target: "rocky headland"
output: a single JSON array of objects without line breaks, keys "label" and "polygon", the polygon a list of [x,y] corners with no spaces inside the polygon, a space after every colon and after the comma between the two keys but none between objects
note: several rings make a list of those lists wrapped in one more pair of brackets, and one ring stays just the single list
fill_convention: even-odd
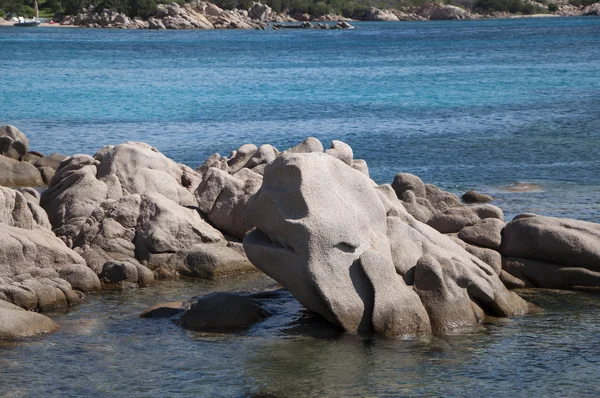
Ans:
[{"label": "rocky headland", "polygon": [[[366,161],[354,158],[352,147],[337,140],[326,150],[318,139],[312,137],[282,152],[271,145],[244,144],[226,157],[216,153],[195,170],[171,160],[146,143],[130,142],[101,148],[93,155],[72,155],[58,159],[46,189],[36,187],[43,184],[40,167],[29,162],[28,137],[13,126],[0,127],[0,164],[10,164],[10,173],[3,171],[0,190],[0,329],[0,338],[14,338],[56,330],[57,326],[48,318],[30,311],[42,311],[81,303],[86,293],[142,287],[166,277],[218,278],[241,273],[263,271],[285,290],[233,294],[218,293],[184,302],[155,306],[142,315],[146,317],[170,317],[186,329],[236,331],[269,318],[280,301],[296,299],[311,312],[350,334],[394,336],[438,335],[479,325],[488,317],[512,317],[538,310],[512,289],[527,287],[568,289],[600,287],[600,224],[523,213],[507,223],[501,209],[489,203],[494,198],[470,190],[462,199],[409,173],[398,173],[390,184],[377,185],[370,177]],[[46,164],[41,153],[34,163]]]},{"label": "rocky headland", "polygon": [[[334,14],[311,15],[304,13],[295,13],[291,15],[286,12],[278,13],[266,4],[254,2],[249,9],[224,10],[212,3],[202,1],[182,4],[177,3],[159,4],[154,12],[145,19],[139,17],[131,18],[125,14],[107,9],[99,11],[95,8],[83,9],[79,14],[66,16],[56,21],[62,26],[72,26],[96,28],[145,29],[228,29],[263,30],[271,27],[278,28],[287,27],[328,29],[326,28],[347,29],[354,27],[349,24],[353,19]],[[600,16],[600,3],[583,6],[576,6],[564,0],[560,0],[554,3],[529,1],[524,2],[536,13],[526,14],[493,11],[482,13],[452,5],[435,2],[427,2],[420,6],[407,6],[396,9],[382,9],[371,7],[359,18],[354,20],[387,22],[441,20],[469,20],[495,18],[567,16]],[[288,25],[280,25],[289,22],[302,24]],[[323,24],[306,24],[306,22],[320,22]],[[333,26],[323,22],[337,22]]]}]

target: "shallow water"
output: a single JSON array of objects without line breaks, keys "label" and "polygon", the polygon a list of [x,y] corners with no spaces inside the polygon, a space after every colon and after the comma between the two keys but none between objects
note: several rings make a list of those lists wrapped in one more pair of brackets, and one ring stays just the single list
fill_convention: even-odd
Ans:
[{"label": "shallow water", "polygon": [[[600,72],[600,18],[557,18],[547,19],[412,23],[363,23],[357,31],[166,32],[77,29],[0,29],[0,124],[12,123],[30,136],[31,148],[45,152],[93,153],[103,145],[132,140],[146,140],[177,161],[197,166],[212,152],[227,153],[244,142],[271,143],[284,150],[311,134],[326,142],[337,138],[352,144],[357,158],[367,159],[374,180],[389,183],[397,171],[411,172],[457,193],[473,188],[493,194],[508,216],[527,211],[600,222],[600,146]],[[0,343],[0,395],[7,396],[347,396],[598,396],[600,392],[600,296],[591,293],[523,292],[546,311],[522,318],[492,322],[479,329],[439,339],[410,341],[361,339],[324,330],[323,335],[290,333],[286,324],[302,313],[298,304],[289,300],[276,316],[236,337],[185,332],[167,320],[140,319],[137,314],[154,303],[185,299],[213,291],[268,288],[273,282],[258,273],[215,281],[168,281],[135,291],[90,295],[85,303],[66,311],[49,314],[63,327],[59,333],[16,343]],[[518,193],[503,189],[518,180],[538,183],[542,190]]]},{"label": "shallow water", "polygon": [[317,396],[532,396],[597,396],[600,392],[597,377],[600,371],[599,345],[600,295],[591,293],[547,291],[526,291],[521,294],[544,309],[542,313],[521,318],[492,321],[478,329],[438,339],[408,340],[364,340],[331,332],[321,336],[285,333],[286,323],[300,315],[300,306],[294,301],[288,302],[276,316],[237,336],[186,332],[168,320],[141,319],[137,315],[150,305],[220,290],[268,288],[273,283],[258,273],[214,282],[180,280],[166,282],[136,291],[89,296],[86,303],[66,313],[51,313],[63,329],[58,333],[17,343],[0,343],[0,384],[3,396],[171,396],[277,396],[294,397]]}]

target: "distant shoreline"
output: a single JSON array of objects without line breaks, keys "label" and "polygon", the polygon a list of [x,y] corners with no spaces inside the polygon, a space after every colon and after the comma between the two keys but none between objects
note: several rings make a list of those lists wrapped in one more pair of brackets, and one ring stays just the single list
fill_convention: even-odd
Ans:
[{"label": "distant shoreline", "polygon": [[[469,21],[486,20],[520,19],[541,18],[558,18],[562,17],[565,18],[580,17],[580,15],[566,15],[544,14],[520,15],[516,14],[515,15],[498,17],[494,16],[485,16],[480,19],[474,19]],[[38,27],[49,28],[89,28],[85,26],[69,25],[62,25],[59,23],[41,23]],[[386,24],[389,23],[414,22],[436,22],[440,20],[409,21],[365,21],[357,20],[351,22],[373,22]],[[0,20],[0,27],[16,27],[13,21]],[[135,29],[131,29],[115,27],[96,28],[98,29],[114,29],[137,30]],[[276,22],[272,22],[268,24],[270,25]],[[459,21],[457,20],[447,20],[450,21]],[[324,22],[333,22],[331,21],[321,21]],[[193,29],[196,30],[205,30],[203,29]]]}]

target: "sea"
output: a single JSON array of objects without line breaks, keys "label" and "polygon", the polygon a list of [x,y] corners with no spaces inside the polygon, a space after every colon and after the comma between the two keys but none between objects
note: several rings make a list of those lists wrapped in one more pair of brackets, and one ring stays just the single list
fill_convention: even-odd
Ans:
[{"label": "sea", "polygon": [[[600,223],[600,17],[567,17],[464,21],[357,23],[356,30],[174,31],[0,27],[0,125],[12,124],[28,135],[32,151],[93,154],[104,145],[133,141],[146,141],[176,161],[196,168],[215,151],[225,156],[244,143],[272,144],[282,151],[313,135],[328,147],[333,139],[351,144],[355,157],[367,160],[371,177],[378,183],[391,183],[396,172],[408,172],[459,195],[471,189],[491,194],[508,219],[524,211]],[[335,397],[362,396],[600,396],[600,294],[592,292],[524,291],[520,293],[543,309],[542,313],[508,320],[490,320],[481,328],[440,338],[409,340],[366,339],[347,335],[289,332],[283,320],[305,316],[298,304],[288,303],[279,320],[233,335],[201,334],[184,331],[170,321],[139,319],[139,313],[157,302],[180,300],[211,292],[268,288],[273,282],[259,273],[213,281],[173,280],[137,290],[90,295],[83,305],[49,314],[62,328],[59,333],[19,342],[0,342],[0,395],[9,397],[78,396]],[[533,189],[514,191],[522,183]]]}]

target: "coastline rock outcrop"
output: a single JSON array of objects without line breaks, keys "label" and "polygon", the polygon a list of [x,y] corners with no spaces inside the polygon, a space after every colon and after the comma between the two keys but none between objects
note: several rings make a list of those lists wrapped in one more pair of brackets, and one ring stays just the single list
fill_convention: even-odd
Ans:
[{"label": "coastline rock outcrop", "polygon": [[125,14],[106,9],[96,13],[92,7],[75,16],[67,16],[62,20],[61,25],[68,25],[97,28],[146,29],[176,29],[180,30],[199,29],[203,30],[220,29],[265,29],[267,23],[258,18],[252,19],[245,10],[224,10],[213,4],[205,2],[192,3],[183,5],[174,2],[169,4],[158,4],[155,12],[145,21],[138,18],[131,19]]},{"label": "coastline rock outcrop", "polygon": [[531,286],[547,288],[567,288],[577,286],[600,286],[600,224],[568,219],[564,219],[529,214],[516,217],[504,227],[500,251],[504,257],[503,262],[503,269],[523,282],[525,286]]},{"label": "coastline rock outcrop", "polygon": [[248,11],[248,16],[249,18],[261,21],[267,21],[270,17],[272,13],[272,8],[265,4],[258,2],[253,2],[252,7]]},{"label": "coastline rock outcrop", "polygon": [[440,334],[452,329],[473,326],[482,321],[484,315],[509,316],[528,312],[530,308],[525,301],[505,288],[497,274],[490,266],[469,253],[453,241],[411,216],[405,209],[390,185],[378,187],[366,176],[327,153],[285,153],[266,167],[262,187],[247,203],[245,216],[256,228],[244,237],[244,247],[249,258],[257,267],[283,285],[306,307],[350,332],[367,333],[374,332],[389,336],[431,334]]},{"label": "coastline rock outcrop", "polygon": [[434,2],[426,2],[421,6],[417,12],[418,15],[430,20],[467,20],[474,19],[474,16],[468,11],[459,7],[447,4],[443,4]]},{"label": "coastline rock outcrop", "polygon": [[97,291],[100,287],[100,282],[96,275],[87,267],[83,258],[69,248],[51,232],[48,220],[38,203],[39,196],[33,195],[34,190],[22,192],[7,188],[0,187],[0,300],[8,301],[28,310],[44,310],[78,303],[84,295],[82,293]]},{"label": "coastline rock outcrop", "polygon": [[[124,262],[132,265],[138,270],[138,285],[147,284],[147,268],[163,275],[176,275],[180,274],[202,277],[213,277],[234,273],[250,271],[254,269],[241,253],[232,246],[219,231],[205,221],[197,209],[197,203],[194,192],[201,182],[201,175],[187,166],[175,163],[146,143],[129,142],[115,146],[107,146],[99,150],[93,157],[86,155],[76,155],[62,162],[47,191],[42,194],[41,204],[46,209],[55,234],[85,259],[88,266],[97,274],[106,273],[107,262]],[[110,285],[117,282],[103,275],[103,280]],[[220,266],[224,263],[232,263],[228,266]]]},{"label": "coastline rock outcrop", "polygon": [[388,10],[383,10],[373,7],[371,7],[363,18],[364,21],[375,21],[394,22],[398,22],[400,19],[392,12]]}]

